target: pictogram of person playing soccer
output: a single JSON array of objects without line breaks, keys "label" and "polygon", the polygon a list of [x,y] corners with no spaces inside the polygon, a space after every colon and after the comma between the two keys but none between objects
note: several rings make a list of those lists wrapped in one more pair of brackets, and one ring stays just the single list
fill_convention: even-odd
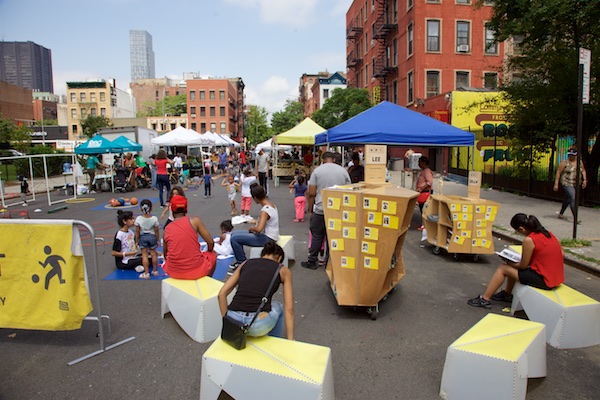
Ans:
[{"label": "pictogram of person playing soccer", "polygon": [[62,277],[62,269],[60,264],[60,260],[61,261],[66,264],[66,261],[61,256],[57,255],[49,255],[53,252],[50,246],[45,246],[44,251],[48,256],[44,262],[39,261],[39,264],[45,269],[47,265],[51,265],[51,270],[47,274],[45,280],[45,289],[48,290],[50,280],[54,275],[58,275],[59,280],[60,284],[64,284],[66,281]]}]

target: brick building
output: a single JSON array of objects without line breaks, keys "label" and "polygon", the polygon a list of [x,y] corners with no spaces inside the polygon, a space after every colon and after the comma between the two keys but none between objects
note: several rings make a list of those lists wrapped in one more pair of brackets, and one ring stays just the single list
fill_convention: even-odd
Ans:
[{"label": "brick building", "polygon": [[477,8],[471,0],[354,0],[346,15],[348,86],[368,89],[375,103],[385,100],[404,106],[422,107],[428,98],[463,87],[495,89],[502,77],[500,73],[504,60],[504,43],[494,44],[494,33],[485,27],[485,22],[491,18],[493,1],[485,1],[482,7]]},{"label": "brick building", "polygon": [[324,103],[333,93],[336,88],[346,88],[346,74],[340,71],[332,73],[326,71],[316,74],[303,74],[300,79],[299,88],[299,96],[298,101],[304,105],[304,117],[310,117],[316,111],[322,108]]},{"label": "brick building", "polygon": [[130,88],[132,92],[133,96],[136,100],[136,113],[139,115],[146,115],[151,113],[151,109],[156,103],[162,101],[164,97],[175,96],[182,94],[186,94],[186,87],[185,82],[177,81],[164,77],[166,78],[146,79],[140,79],[134,82],[130,83]]}]

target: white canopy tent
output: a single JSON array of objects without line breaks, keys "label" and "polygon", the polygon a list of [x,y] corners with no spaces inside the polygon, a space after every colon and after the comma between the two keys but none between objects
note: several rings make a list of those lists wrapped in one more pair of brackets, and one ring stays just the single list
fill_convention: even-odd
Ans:
[{"label": "white canopy tent", "polygon": [[231,145],[230,142],[225,139],[219,135],[215,133],[208,131],[201,135],[202,136],[211,142],[210,144],[214,146],[224,146],[228,147]]},{"label": "white canopy tent", "polygon": [[[262,149],[266,151],[266,152],[270,152],[271,151],[273,147],[272,138],[260,143],[255,147],[254,152],[258,152]],[[277,150],[289,150],[293,147],[289,145],[277,145]]]},{"label": "white canopy tent", "polygon": [[181,127],[175,129],[151,140],[152,144],[163,146],[205,146],[214,144],[207,141],[208,138],[194,131]]},{"label": "white canopy tent", "polygon": [[217,134],[224,139],[229,142],[229,145],[237,148],[241,147],[240,143],[237,142],[232,139],[228,136],[223,134]]}]

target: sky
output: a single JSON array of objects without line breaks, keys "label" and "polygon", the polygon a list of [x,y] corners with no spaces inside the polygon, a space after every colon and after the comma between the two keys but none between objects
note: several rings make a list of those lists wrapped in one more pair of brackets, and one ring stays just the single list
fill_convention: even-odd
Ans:
[{"label": "sky", "polygon": [[194,72],[203,76],[224,77],[241,77],[245,84],[246,104],[254,104],[265,107],[270,113],[282,110],[287,99],[297,100],[299,80],[303,73],[314,74],[320,71],[345,71],[345,15],[353,0],[101,0],[0,0],[0,41],[32,41],[52,51],[54,90],[56,94],[66,94],[66,81],[84,81],[91,78],[116,79],[117,89],[128,90],[130,81],[129,30],[145,30],[152,34],[156,77],[181,78],[184,72]]}]

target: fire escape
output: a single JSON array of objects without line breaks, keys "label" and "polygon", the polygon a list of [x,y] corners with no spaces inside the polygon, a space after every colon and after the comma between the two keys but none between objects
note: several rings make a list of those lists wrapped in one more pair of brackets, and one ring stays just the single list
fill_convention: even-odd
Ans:
[{"label": "fire escape", "polygon": [[373,75],[380,82],[380,101],[387,100],[387,83],[394,78],[397,73],[397,68],[394,64],[392,52],[392,42],[393,37],[392,33],[397,30],[397,18],[392,11],[390,7],[391,0],[377,0],[375,28],[374,38],[377,42],[377,53],[374,66]]},{"label": "fire escape", "polygon": [[363,61],[359,54],[359,42],[363,28],[359,24],[358,15],[350,24],[347,28],[346,38],[348,41],[347,67],[352,73],[347,76],[347,87],[359,87],[359,82],[360,66]]}]

